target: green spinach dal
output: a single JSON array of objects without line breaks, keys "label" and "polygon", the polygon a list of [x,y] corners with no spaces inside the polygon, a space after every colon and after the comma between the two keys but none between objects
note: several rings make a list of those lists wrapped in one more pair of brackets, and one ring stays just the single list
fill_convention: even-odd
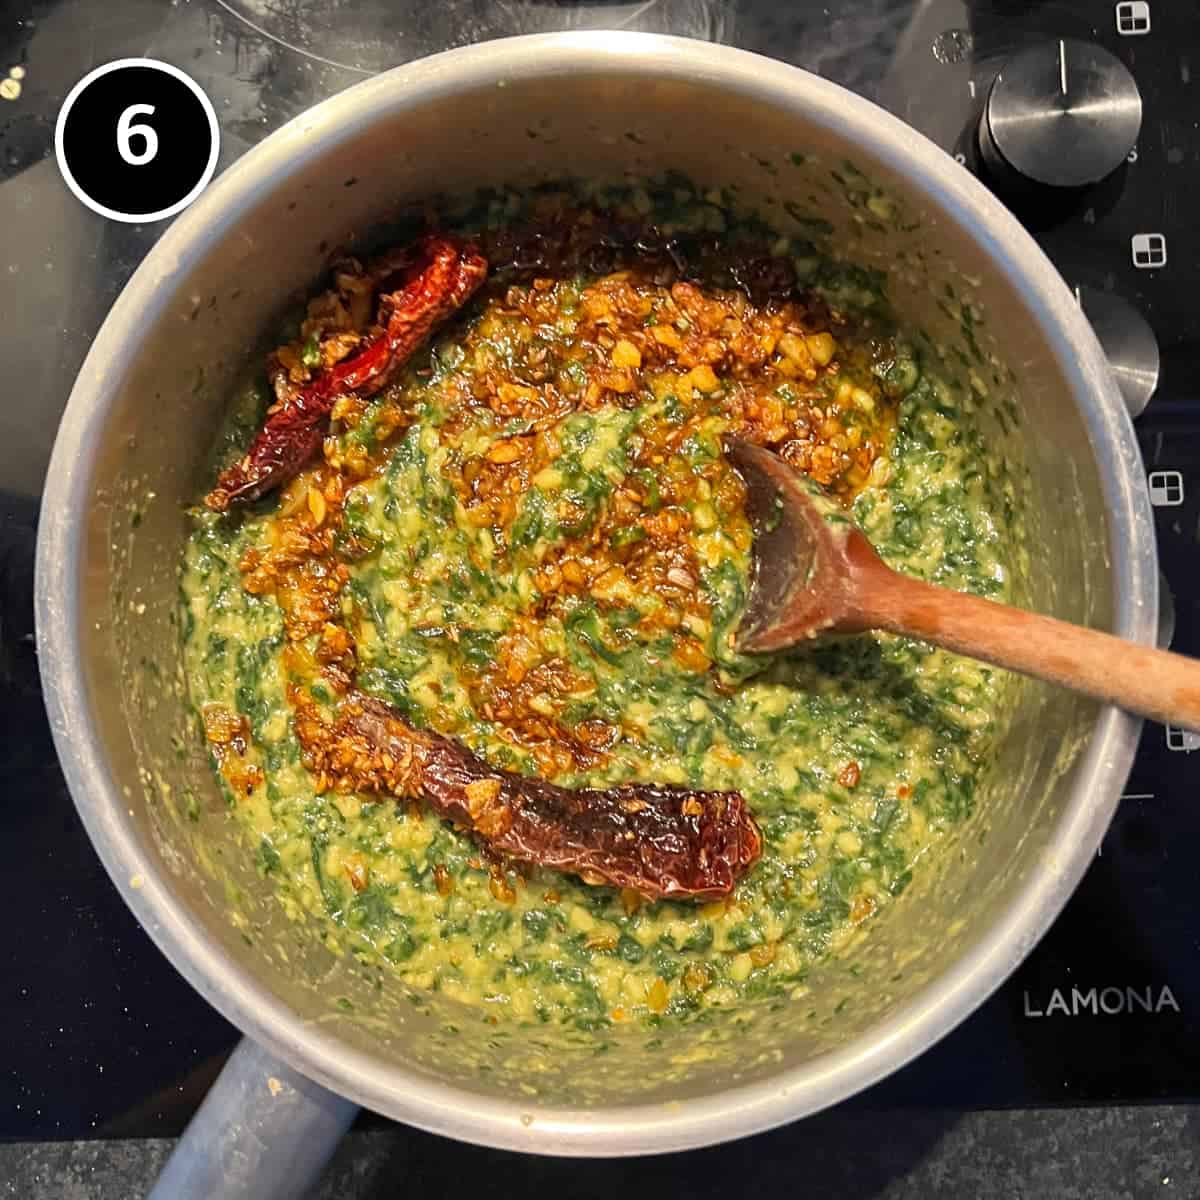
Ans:
[{"label": "green spinach dal", "polygon": [[[1004,708],[1005,676],[922,644],[882,634],[826,641],[763,660],[737,654],[733,639],[746,598],[751,541],[741,482],[722,452],[726,433],[770,447],[837,499],[894,568],[999,600],[1008,596],[1000,485],[959,398],[889,317],[881,279],[751,222],[736,223],[720,199],[673,182],[668,186],[487,196],[455,230],[478,243],[491,268],[480,291],[381,387],[340,389],[315,458],[279,491],[231,513],[196,509],[182,574],[186,671],[233,820],[291,916],[319,924],[326,941],[499,1019],[597,1026],[678,1018],[794,989],[817,961],[850,952],[950,828],[968,814]],[[409,792],[393,794],[333,739],[338,706],[352,688],[418,732],[450,738],[490,766],[574,789],[642,783],[741,795],[761,834],[761,854],[726,896],[698,901],[655,898],[654,888],[614,887],[496,853]],[[271,399],[276,409],[362,350],[385,322],[375,308],[404,259],[393,256],[365,263],[345,259],[231,415],[222,463],[238,461]]]}]

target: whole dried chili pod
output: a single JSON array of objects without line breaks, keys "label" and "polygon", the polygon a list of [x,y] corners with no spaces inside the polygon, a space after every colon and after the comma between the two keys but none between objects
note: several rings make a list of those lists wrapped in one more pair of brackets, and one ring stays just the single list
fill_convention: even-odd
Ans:
[{"label": "whole dried chili pod", "polygon": [[354,356],[321,371],[311,383],[272,407],[246,455],[222,473],[215,487],[204,500],[212,510],[225,511],[233,502],[255,500],[296,475],[321,447],[330,413],[338,397],[351,393],[370,394],[381,389],[437,325],[461,307],[487,277],[488,263],[473,245],[435,234],[418,244],[415,264],[403,285],[381,299],[389,314],[383,331]]},{"label": "whole dried chili pod", "polygon": [[391,794],[421,801],[502,857],[578,875],[587,883],[632,889],[646,899],[709,900],[726,897],[761,853],[761,834],[740,792],[703,792],[680,787],[636,783],[601,789],[571,789],[490,766],[453,739],[412,729],[386,704],[356,692],[343,701],[333,726],[324,723],[313,706],[294,693],[297,732],[309,765],[329,786]]}]

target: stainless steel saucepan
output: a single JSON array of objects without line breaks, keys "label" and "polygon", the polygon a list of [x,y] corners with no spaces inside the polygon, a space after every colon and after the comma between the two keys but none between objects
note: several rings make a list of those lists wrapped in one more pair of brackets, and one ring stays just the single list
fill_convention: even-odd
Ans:
[{"label": "stainless steel saucepan", "polygon": [[400,208],[432,195],[565,176],[606,177],[677,170],[708,186],[729,186],[787,233],[815,214],[833,225],[831,243],[852,260],[890,271],[890,296],[976,406],[979,424],[1005,468],[1024,531],[1012,553],[1020,603],[1148,643],[1155,629],[1157,575],[1148,501],[1133,431],[1096,339],[1060,277],[1029,236],[986,189],[933,144],[877,107],[819,78],[751,54],[699,42],[618,32],[522,37],[449,52],[372,78],[297,118],[232,166],[162,237],[125,289],[97,337],[70,398],[51,461],[38,541],[37,614],[42,676],[58,752],[82,818],[108,871],[153,940],[204,996],[247,1035],[160,1186],[160,1196],[298,1194],[359,1104],[431,1131],[492,1146],[559,1155],[627,1155],[699,1146],[773,1127],[835,1103],[899,1068],[958,1024],[1008,976],[1054,919],[1099,847],[1130,764],[1139,727],[1128,715],[1035,685],[1024,691],[970,819],[852,954],[816,971],[784,1006],[648,1034],[635,1030],[587,1035],[494,1026],[438,995],[412,997],[321,945],[309,924],[288,920],[240,846],[211,777],[181,680],[177,568],[186,527],[183,510],[203,486],[202,462],[234,380],[283,306],[316,282],[331,247],[366,236]]}]

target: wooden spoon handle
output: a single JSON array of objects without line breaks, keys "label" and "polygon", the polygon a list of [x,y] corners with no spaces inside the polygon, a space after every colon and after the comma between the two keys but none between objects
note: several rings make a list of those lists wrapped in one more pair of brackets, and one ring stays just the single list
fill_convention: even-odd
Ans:
[{"label": "wooden spoon handle", "polygon": [[1200,661],[1150,648],[1104,633],[933,585],[894,573],[880,563],[867,588],[859,588],[859,612],[864,625],[918,638],[956,652],[1078,691],[1166,724],[1200,731]]}]

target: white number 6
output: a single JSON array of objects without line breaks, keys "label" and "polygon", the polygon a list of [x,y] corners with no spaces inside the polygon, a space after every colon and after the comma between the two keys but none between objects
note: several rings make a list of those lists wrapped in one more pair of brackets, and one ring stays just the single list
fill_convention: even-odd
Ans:
[{"label": "white number 6", "polygon": [[[132,124],[133,117],[142,116],[152,116],[155,112],[155,106],[146,104],[135,104],[128,107],[121,113],[117,126],[117,146],[121,158],[130,165],[143,165],[151,161],[157,154],[159,142],[156,131],[147,124]],[[129,143],[135,135],[143,140],[143,149],[139,152],[135,152]]]}]

